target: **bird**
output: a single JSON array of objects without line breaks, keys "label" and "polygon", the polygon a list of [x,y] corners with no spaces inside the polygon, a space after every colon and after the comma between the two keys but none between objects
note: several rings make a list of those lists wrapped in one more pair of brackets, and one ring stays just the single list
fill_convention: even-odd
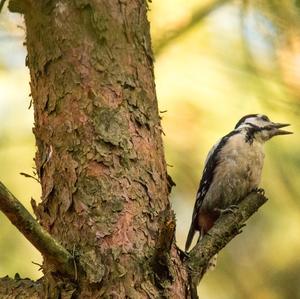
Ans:
[{"label": "bird", "polygon": [[[281,135],[291,134],[293,133],[282,129],[290,124],[272,122],[265,114],[249,114],[244,116],[238,121],[233,130],[220,139],[210,150],[206,159],[202,176],[197,193],[190,227],[185,246],[185,251],[188,252],[195,234],[198,230],[200,239],[208,232],[222,213],[230,211],[237,207],[237,204],[251,192],[258,189],[263,168],[264,156],[263,144],[274,136]],[[216,259],[211,261],[213,269]]]}]

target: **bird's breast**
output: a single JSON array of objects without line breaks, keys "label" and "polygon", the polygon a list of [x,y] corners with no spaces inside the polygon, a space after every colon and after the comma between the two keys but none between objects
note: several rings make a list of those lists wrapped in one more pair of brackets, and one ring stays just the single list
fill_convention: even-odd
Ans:
[{"label": "bird's breast", "polygon": [[214,171],[213,180],[205,197],[202,206],[204,210],[211,210],[216,207],[219,208],[226,208],[231,205],[235,204],[252,190],[258,186],[260,181],[263,164],[264,156],[262,145],[256,142],[251,143],[253,144],[245,143],[244,136],[238,135],[232,137],[225,145],[220,152],[217,165]]},{"label": "bird's breast", "polygon": [[264,156],[262,144],[254,141],[252,144],[245,142],[244,136],[238,135],[232,138],[224,147],[219,157],[219,163],[215,173],[216,177],[222,175],[222,174],[227,175],[239,176],[243,179],[254,181],[259,180],[260,178],[263,165]]}]

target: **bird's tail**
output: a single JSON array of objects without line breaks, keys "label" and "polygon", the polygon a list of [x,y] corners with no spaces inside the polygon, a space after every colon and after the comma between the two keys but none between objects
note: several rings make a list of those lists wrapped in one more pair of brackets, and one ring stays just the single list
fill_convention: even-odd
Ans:
[{"label": "bird's tail", "polygon": [[185,246],[185,251],[189,251],[188,250],[192,242],[195,232],[194,226],[192,222],[191,224],[187,238]]}]

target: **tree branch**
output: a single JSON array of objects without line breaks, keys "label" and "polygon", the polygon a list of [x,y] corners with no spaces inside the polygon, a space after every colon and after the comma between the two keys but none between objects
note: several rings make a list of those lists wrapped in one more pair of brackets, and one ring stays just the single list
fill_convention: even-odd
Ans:
[{"label": "tree branch", "polygon": [[215,0],[217,1],[213,1],[209,4],[204,7],[202,6],[195,10],[192,15],[189,21],[179,28],[176,29],[178,30],[168,32],[163,34],[161,38],[158,38],[158,42],[154,42],[154,52],[155,56],[158,56],[163,50],[165,48],[173,41],[189,31],[190,30],[201,21],[211,13],[222,5],[223,5],[230,1],[231,0]]},{"label": "tree branch", "polygon": [[250,217],[253,214],[267,201],[266,197],[260,193],[256,193],[252,192],[238,205],[238,209],[232,213],[228,213],[221,216],[210,230],[196,245],[190,252],[186,262],[190,272],[191,282],[191,288],[196,287],[202,278],[207,268],[207,266],[211,258],[230,242],[235,236],[241,233],[241,228],[246,224],[244,224]]},{"label": "tree branch", "polygon": [[56,266],[56,267],[60,272],[64,272],[71,275],[74,275],[74,260],[72,255],[63,247],[46,231],[42,228],[39,224],[26,209],[0,181],[0,209],[27,239],[39,250],[44,257]]}]

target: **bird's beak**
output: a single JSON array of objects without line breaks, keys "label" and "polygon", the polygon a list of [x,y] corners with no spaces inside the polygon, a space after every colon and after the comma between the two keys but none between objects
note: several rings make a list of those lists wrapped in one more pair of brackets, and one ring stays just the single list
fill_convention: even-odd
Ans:
[{"label": "bird's beak", "polygon": [[273,123],[272,126],[275,130],[274,131],[273,136],[279,135],[283,135],[292,134],[294,133],[289,131],[279,129],[285,127],[290,126],[290,124],[289,124]]}]

